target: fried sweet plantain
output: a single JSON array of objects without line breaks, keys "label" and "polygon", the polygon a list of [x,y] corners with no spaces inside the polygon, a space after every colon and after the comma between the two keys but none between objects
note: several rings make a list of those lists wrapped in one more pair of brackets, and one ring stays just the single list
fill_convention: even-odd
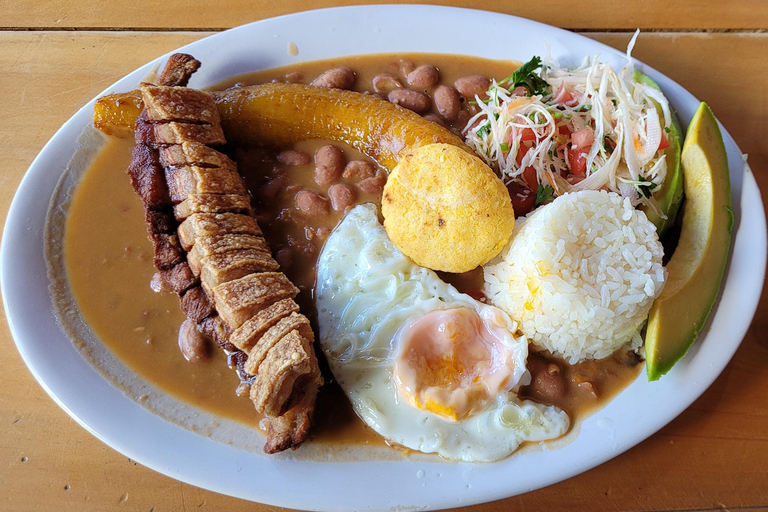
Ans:
[{"label": "fried sweet plantain", "polygon": [[143,108],[141,91],[135,90],[125,93],[108,94],[97,99],[94,108],[94,126],[105,134],[123,138],[130,138],[134,136],[134,130],[138,116]]},{"label": "fried sweet plantain", "polygon": [[[295,84],[270,83],[260,85],[237,88],[211,93],[215,100],[226,139],[237,144],[249,144],[284,145],[312,138],[320,138],[347,143],[374,159],[390,171],[404,155],[416,148],[435,143],[447,143],[471,151],[460,138],[448,130],[406,109],[373,96],[354,92]],[[94,126],[108,134],[131,133],[142,107],[138,91],[108,95],[98,99],[94,113]]]}]

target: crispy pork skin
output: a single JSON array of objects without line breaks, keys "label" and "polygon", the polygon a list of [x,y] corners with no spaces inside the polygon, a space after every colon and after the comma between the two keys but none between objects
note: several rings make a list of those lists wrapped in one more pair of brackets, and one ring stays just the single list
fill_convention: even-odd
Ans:
[{"label": "crispy pork skin", "polygon": [[251,249],[245,249],[209,256],[204,259],[199,278],[204,288],[212,294],[212,290],[219,285],[251,274],[277,271],[279,267],[278,263],[267,253]]},{"label": "crispy pork skin", "polygon": [[234,330],[263,309],[280,300],[288,298],[294,299],[300,291],[280,272],[266,272],[249,275],[217,286],[213,291],[216,307],[219,314],[227,324],[230,330]]},{"label": "crispy pork skin", "polygon": [[234,194],[247,195],[244,183],[236,170],[218,167],[209,167],[188,166],[166,169],[165,174],[171,200],[176,203],[183,201],[189,194]]},{"label": "crispy pork skin", "polygon": [[195,124],[179,122],[173,122],[152,124],[152,135],[155,145],[160,146],[172,144],[181,144],[185,142],[198,142],[203,144],[220,145],[226,143],[221,127],[201,124]]},{"label": "crispy pork skin", "polygon": [[159,154],[161,163],[165,166],[172,167],[182,167],[187,166],[214,167],[236,169],[235,163],[224,154],[206,145],[192,142],[186,142],[179,145],[168,146],[159,148]]},{"label": "crispy pork skin", "polygon": [[174,214],[178,220],[182,220],[196,213],[248,213],[251,211],[250,204],[250,196],[242,194],[190,194],[184,200],[174,206]]},{"label": "crispy pork skin", "polygon": [[142,96],[148,117],[154,123],[164,123],[172,121],[211,126],[220,124],[218,112],[215,102],[210,94],[206,92],[185,87],[171,86],[158,86],[145,84],[141,88]]},{"label": "crispy pork skin", "polygon": [[302,336],[296,329],[282,336],[267,354],[265,359],[262,363],[263,369],[257,373],[256,378],[251,388],[250,397],[258,410],[262,410],[269,416],[278,416],[283,412],[298,379],[303,376],[311,374],[313,370],[312,359],[314,355],[311,341]]},{"label": "crispy pork skin", "polygon": [[263,450],[270,455],[298,445],[308,437],[319,385],[317,381],[320,375],[310,374],[295,385],[295,390],[285,410],[282,414],[271,419],[269,423],[267,442]]},{"label": "crispy pork skin", "polygon": [[263,234],[261,230],[253,217],[246,215],[230,213],[217,214],[203,213],[197,213],[189,216],[178,226],[178,235],[183,248],[188,252],[198,238],[230,234],[248,234],[256,236]]},{"label": "crispy pork skin", "polygon": [[255,315],[230,334],[230,341],[240,349],[249,354],[253,347],[264,335],[268,330],[284,318],[299,312],[299,307],[293,299],[283,299],[262,310]]},{"label": "crispy pork skin", "polygon": [[306,339],[313,339],[313,335],[309,322],[304,315],[297,313],[293,313],[281,319],[267,330],[254,344],[251,348],[248,358],[245,365],[245,369],[249,374],[256,375],[259,373],[260,365],[264,363],[277,345],[285,336],[295,330]]}]

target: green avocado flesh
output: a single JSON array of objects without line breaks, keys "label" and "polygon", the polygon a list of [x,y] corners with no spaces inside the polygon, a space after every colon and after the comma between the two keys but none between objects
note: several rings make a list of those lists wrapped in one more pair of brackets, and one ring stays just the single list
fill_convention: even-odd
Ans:
[{"label": "green avocado flesh", "polygon": [[679,242],[667,266],[668,277],[661,295],[654,301],[649,315],[645,340],[646,366],[649,380],[656,380],[669,371],[684,355],[697,338],[713,307],[719,292],[730,249],[732,217],[729,172],[726,151],[717,121],[708,106],[702,103],[690,124],[682,151],[681,166],[684,177],[686,202],[683,208],[682,224]]},{"label": "green avocado flesh", "polygon": [[[670,146],[664,150],[667,166],[667,174],[662,187],[653,194],[659,208],[664,215],[663,217],[652,209],[645,206],[641,207],[649,219],[656,227],[659,238],[663,238],[669,229],[674,223],[683,199],[683,176],[680,166],[682,131],[675,113],[671,110],[672,125],[665,133]],[[650,86],[660,91],[657,83],[649,77],[636,70],[633,76],[636,81]],[[663,114],[660,106],[656,104],[662,122],[664,126]]]}]

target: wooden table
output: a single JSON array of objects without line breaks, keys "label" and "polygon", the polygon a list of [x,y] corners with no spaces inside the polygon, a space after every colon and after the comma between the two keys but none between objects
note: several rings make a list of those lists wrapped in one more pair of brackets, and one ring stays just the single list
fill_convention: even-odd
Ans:
[{"label": "wooden table", "polygon": [[[64,121],[101,90],[136,67],[172,49],[233,25],[310,8],[298,0],[267,1],[221,0],[214,5],[193,0],[178,0],[172,4],[139,0],[133,2],[0,0],[0,95],[2,99],[0,141],[5,150],[0,181],[0,214],[4,219],[16,187],[33,158]],[[628,452],[584,474],[536,492],[468,509],[479,511],[524,510],[768,510],[768,301],[763,300],[744,342],[724,372],[700,399],[660,432]],[[565,27],[621,49],[637,26],[643,30],[634,55],[667,75],[710,105],[746,154],[763,192],[768,190],[768,36],[768,7],[763,0],[734,0],[727,2],[648,0],[632,2],[605,2],[598,0],[566,3],[547,0],[528,2],[501,0],[490,4],[495,10]],[[152,472],[104,445],[58,408],[37,384],[16,351],[6,322],[1,322],[0,337],[2,385],[0,389],[0,510],[108,511],[274,510],[203,490]],[[345,5],[353,2],[322,0],[312,7]],[[466,7],[477,5],[467,0],[443,2]]]}]

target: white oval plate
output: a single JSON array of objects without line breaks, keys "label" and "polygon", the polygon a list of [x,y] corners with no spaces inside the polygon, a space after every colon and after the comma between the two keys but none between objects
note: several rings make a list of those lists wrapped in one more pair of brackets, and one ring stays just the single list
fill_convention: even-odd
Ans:
[{"label": "white oval plate", "polygon": [[[519,455],[493,464],[451,464],[408,460],[337,463],[273,459],[219,443],[160,419],[113,387],[85,360],[57,325],[49,290],[43,236],[50,196],[75,149],[77,137],[91,122],[93,100],[67,122],[36,158],[20,185],[9,212],[2,247],[2,286],[7,316],[20,353],[43,387],[69,414],[108,445],[148,467],[194,485],[241,498],[292,508],[319,510],[386,509],[436,509],[500,499],[552,484],[597,466],[647,438],[683,411],[715,380],[737,349],[753,317],[762,288],[766,258],[766,225],[761,199],[753,176],[745,172],[741,153],[730,136],[724,133],[731,171],[733,205],[736,219],[731,260],[721,298],[709,330],[680,364],[659,382],[648,383],[644,373],[605,408],[585,421],[576,439],[562,448]],[[544,55],[550,43],[552,55],[562,63],[578,64],[583,57],[599,53],[617,69],[625,63],[623,54],[582,36],[520,18],[486,12],[429,6],[374,6],[326,9],[270,19],[227,31],[181,48],[204,63],[189,85],[202,88],[235,74],[298,62],[363,53],[418,52],[450,53],[526,61],[533,55]],[[699,101],[667,77],[638,62],[637,67],[657,81],[686,125],[697,108]],[[162,58],[139,69],[110,87],[107,92],[132,90]],[[287,54],[289,42],[299,47],[298,57]],[[504,46],[487,43],[504,40]]]}]

